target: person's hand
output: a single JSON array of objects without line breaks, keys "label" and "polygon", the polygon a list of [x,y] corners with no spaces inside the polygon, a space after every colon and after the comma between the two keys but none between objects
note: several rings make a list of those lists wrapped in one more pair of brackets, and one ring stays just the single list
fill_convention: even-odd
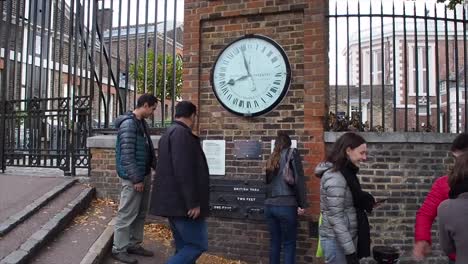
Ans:
[{"label": "person's hand", "polygon": [[144,184],[145,183],[142,182],[134,184],[134,190],[138,192],[143,192],[144,190]]},{"label": "person's hand", "polygon": [[415,260],[420,261],[424,260],[425,257],[431,253],[431,246],[428,241],[418,241],[414,244],[413,253],[413,258],[414,256]]},{"label": "person's hand", "polygon": [[304,209],[300,207],[298,207],[297,210],[297,214],[300,215],[304,215],[305,213],[305,209]]},{"label": "person's hand", "polygon": [[200,213],[200,207],[195,207],[197,208],[193,208],[189,210],[187,214],[189,218],[195,219],[199,217]]},{"label": "person's hand", "polygon": [[359,264],[359,260],[356,253],[351,253],[353,254],[346,255],[346,258],[347,264]]}]

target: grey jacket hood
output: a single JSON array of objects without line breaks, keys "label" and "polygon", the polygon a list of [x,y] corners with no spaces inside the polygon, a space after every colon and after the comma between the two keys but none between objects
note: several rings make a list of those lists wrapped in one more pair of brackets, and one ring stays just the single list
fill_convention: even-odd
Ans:
[{"label": "grey jacket hood", "polygon": [[327,171],[333,168],[333,164],[330,162],[320,162],[315,169],[315,173],[318,178],[322,178],[323,174]]},{"label": "grey jacket hood", "polygon": [[134,114],[130,111],[126,113],[122,115],[121,115],[115,119],[114,124],[115,128],[119,128],[123,121],[128,120],[126,119],[134,118]]}]

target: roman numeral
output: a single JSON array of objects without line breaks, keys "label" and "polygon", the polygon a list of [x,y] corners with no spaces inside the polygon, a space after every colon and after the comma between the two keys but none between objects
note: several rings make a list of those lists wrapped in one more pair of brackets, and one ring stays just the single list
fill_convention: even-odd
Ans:
[{"label": "roman numeral", "polygon": [[258,104],[257,100],[254,100],[254,105],[257,109],[259,106],[259,102]]},{"label": "roman numeral", "polygon": [[232,98],[232,94],[229,94],[227,97],[227,98],[229,102]]},{"label": "roman numeral", "polygon": [[270,90],[271,92],[276,93],[278,91],[278,87],[271,87]]},{"label": "roman numeral", "polygon": [[234,52],[234,55],[238,55],[240,52],[239,48],[235,48],[233,52]]},{"label": "roman numeral", "polygon": [[248,102],[247,100],[246,107],[250,109],[251,108],[251,104],[249,100]]},{"label": "roman numeral", "polygon": [[261,99],[263,102],[264,103],[266,104],[266,102],[263,98],[262,96]]},{"label": "roman numeral", "polygon": [[227,56],[230,60],[231,59],[235,56],[231,53],[228,53]]},{"label": "roman numeral", "polygon": [[238,101],[238,98],[234,98],[233,100],[233,104],[236,105],[237,105]]},{"label": "roman numeral", "polygon": [[277,58],[276,56],[272,58],[271,62],[274,63],[277,61],[278,61],[278,56]]},{"label": "roman numeral", "polygon": [[229,62],[227,60],[223,60],[222,63],[224,65],[228,65]]},{"label": "roman numeral", "polygon": [[270,56],[274,53],[271,51],[270,50],[267,54],[268,57],[272,57]]},{"label": "roman numeral", "polygon": [[238,107],[244,107],[244,101],[242,100],[240,100],[238,105],[240,106]]},{"label": "roman numeral", "polygon": [[244,44],[242,45],[241,46],[241,51],[246,51],[246,45]]},{"label": "roman numeral", "polygon": [[273,98],[273,95],[269,92],[266,93],[266,94],[268,97]]},{"label": "roman numeral", "polygon": [[276,72],[275,77],[280,77],[284,74],[280,72],[281,73],[277,73]]},{"label": "roman numeral", "polygon": [[227,87],[225,87],[221,89],[221,92],[224,94],[222,95],[226,95],[229,91]]},{"label": "roman numeral", "polygon": [[276,80],[272,83],[276,85],[280,85],[281,84],[281,80]]},{"label": "roman numeral", "polygon": [[267,47],[263,47],[262,52],[265,52],[266,48]]}]

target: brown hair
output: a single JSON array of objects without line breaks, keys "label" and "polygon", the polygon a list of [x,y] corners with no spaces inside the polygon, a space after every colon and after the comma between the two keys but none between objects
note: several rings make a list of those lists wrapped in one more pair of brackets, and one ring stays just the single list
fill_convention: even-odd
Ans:
[{"label": "brown hair", "polygon": [[336,171],[340,170],[345,166],[347,161],[348,161],[348,157],[346,151],[348,147],[354,149],[367,142],[361,136],[355,133],[349,132],[342,135],[333,145],[327,156],[326,161],[330,162],[333,164],[335,172]]},{"label": "brown hair", "polygon": [[276,169],[279,168],[279,163],[281,151],[284,149],[290,148],[291,146],[291,141],[290,136],[283,132],[278,132],[277,136],[275,140],[275,144],[273,152],[270,156],[267,162],[266,168],[267,172],[272,172]]},{"label": "brown hair", "polygon": [[448,180],[450,188],[452,188],[458,184],[462,182],[467,178],[468,178],[468,152],[465,152],[455,159],[455,164],[453,170],[449,173],[449,177]]}]

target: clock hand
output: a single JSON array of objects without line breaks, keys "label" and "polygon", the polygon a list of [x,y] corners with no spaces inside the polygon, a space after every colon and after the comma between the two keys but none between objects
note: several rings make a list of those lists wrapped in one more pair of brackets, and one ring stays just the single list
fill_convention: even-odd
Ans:
[{"label": "clock hand", "polygon": [[230,79],[227,83],[227,84],[232,85],[236,84],[234,83],[241,80],[243,80],[249,77],[248,75],[243,75],[245,76],[242,76],[236,79]]},{"label": "clock hand", "polygon": [[248,76],[252,76],[251,75],[250,71],[249,66],[246,60],[244,51],[241,50],[242,52],[244,65],[247,71]]}]

